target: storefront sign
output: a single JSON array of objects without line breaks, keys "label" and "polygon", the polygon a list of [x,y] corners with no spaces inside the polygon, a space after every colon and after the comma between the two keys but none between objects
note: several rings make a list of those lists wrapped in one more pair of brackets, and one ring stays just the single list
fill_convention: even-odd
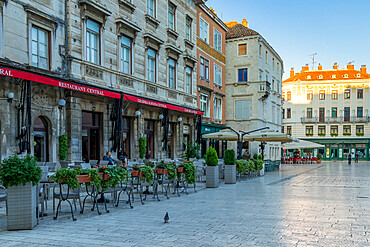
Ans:
[{"label": "storefront sign", "polygon": [[124,99],[127,100],[143,104],[147,105],[152,106],[169,109],[183,112],[195,114],[199,115],[203,115],[203,112],[201,111],[194,110],[187,108],[177,106],[163,103],[149,100],[136,97],[128,95],[124,95]]},{"label": "storefront sign", "polygon": [[119,99],[121,96],[119,93],[88,87],[72,83],[61,81],[47,77],[27,72],[16,70],[11,69],[3,68],[0,67],[0,75],[16,78],[38,82],[40,83],[58,87],[86,93],[93,94],[95,95]]}]

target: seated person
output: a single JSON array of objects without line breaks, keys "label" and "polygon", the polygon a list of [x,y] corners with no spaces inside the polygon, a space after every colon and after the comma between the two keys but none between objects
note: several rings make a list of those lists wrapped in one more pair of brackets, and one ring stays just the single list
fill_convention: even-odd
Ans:
[{"label": "seated person", "polygon": [[127,164],[127,155],[124,151],[119,158],[122,162],[123,164]]},{"label": "seated person", "polygon": [[111,157],[111,152],[108,151],[104,157],[103,156],[103,160],[108,161],[109,161],[108,164],[108,165],[113,166],[115,163],[114,159]]}]

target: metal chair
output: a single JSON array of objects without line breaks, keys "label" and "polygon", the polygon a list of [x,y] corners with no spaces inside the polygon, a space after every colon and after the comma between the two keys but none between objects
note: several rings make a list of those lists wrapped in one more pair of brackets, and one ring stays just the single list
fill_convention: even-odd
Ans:
[{"label": "metal chair", "polygon": [[68,168],[68,166],[69,162],[67,161],[60,161],[61,168]]},{"label": "metal chair", "polygon": [[1,202],[5,201],[6,203],[6,209],[7,207],[7,192],[4,186],[0,185],[0,202]]},{"label": "metal chair", "polygon": [[89,162],[92,168],[95,168],[97,166],[98,162],[98,160],[90,160]]},{"label": "metal chair", "polygon": [[105,165],[103,166],[107,166],[109,162],[109,161],[104,160],[100,160],[99,165],[101,166]]},{"label": "metal chair", "polygon": [[90,163],[81,163],[81,168],[84,169],[90,169],[91,167]]},{"label": "metal chair", "polygon": [[44,166],[45,164],[45,162],[37,162],[37,165],[40,166]]},{"label": "metal chair", "polygon": [[57,169],[56,168],[57,163],[55,162],[46,162],[46,164],[45,165],[49,167],[49,171],[53,172]]}]

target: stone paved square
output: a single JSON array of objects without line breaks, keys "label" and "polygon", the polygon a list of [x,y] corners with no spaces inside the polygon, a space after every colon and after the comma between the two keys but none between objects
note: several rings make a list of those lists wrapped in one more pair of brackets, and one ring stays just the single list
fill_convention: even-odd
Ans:
[{"label": "stone paved square", "polygon": [[[0,225],[0,246],[370,246],[370,163],[363,162],[350,166],[342,162],[324,163],[321,165],[283,165],[282,170],[268,173],[263,177],[238,182],[234,185],[221,184],[218,189],[205,189],[203,184],[199,184],[198,193],[182,194],[180,198],[173,196],[168,200],[161,196],[161,201],[157,202],[149,198],[145,205],[141,205],[137,199],[134,204],[134,208],[130,209],[123,203],[116,209],[110,204],[111,213],[99,215],[89,210],[82,215],[76,213],[78,221],[72,222],[67,211],[67,204],[63,206],[63,215],[55,222],[50,215],[41,220],[39,225],[33,231],[6,231],[6,219],[4,205],[1,203]],[[170,224],[163,224],[164,213],[169,212]],[[50,202],[48,209],[51,215],[52,206]]]}]

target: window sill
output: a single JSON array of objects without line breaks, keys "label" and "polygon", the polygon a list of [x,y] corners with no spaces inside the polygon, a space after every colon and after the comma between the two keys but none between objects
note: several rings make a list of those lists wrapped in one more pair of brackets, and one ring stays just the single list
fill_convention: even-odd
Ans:
[{"label": "window sill", "polygon": [[136,7],[136,6],[127,0],[121,0],[118,2],[126,8],[132,13],[135,11]]},{"label": "window sill", "polygon": [[209,83],[210,83],[210,80],[203,77],[200,77],[200,79],[205,81]]},{"label": "window sill", "polygon": [[176,41],[179,35],[179,33],[178,33],[172,29],[168,28],[167,27],[167,32],[168,36],[173,37]]},{"label": "window sill", "polygon": [[160,21],[148,14],[145,15],[146,22],[152,25],[156,28],[157,28],[160,23]]}]

